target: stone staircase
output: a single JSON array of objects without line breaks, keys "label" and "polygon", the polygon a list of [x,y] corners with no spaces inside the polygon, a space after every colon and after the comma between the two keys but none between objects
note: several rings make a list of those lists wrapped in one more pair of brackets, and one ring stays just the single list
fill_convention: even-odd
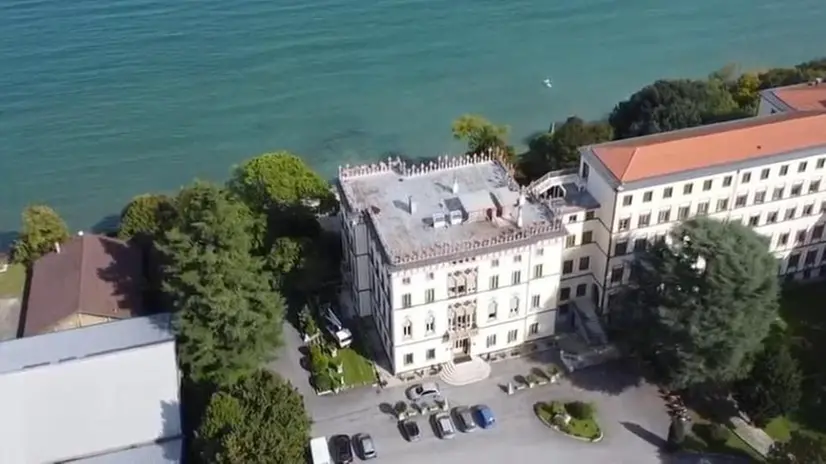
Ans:
[{"label": "stone staircase", "polygon": [[468,360],[456,363],[452,361],[444,364],[440,376],[441,380],[446,384],[456,386],[461,386],[477,382],[485,379],[490,376],[491,370],[489,364],[480,358],[476,357],[472,357]]}]

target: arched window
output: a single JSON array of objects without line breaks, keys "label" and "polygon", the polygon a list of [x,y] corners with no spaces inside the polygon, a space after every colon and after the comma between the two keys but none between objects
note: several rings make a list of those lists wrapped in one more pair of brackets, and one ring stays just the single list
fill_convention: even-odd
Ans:
[{"label": "arched window", "polygon": [[435,317],[433,313],[429,312],[426,319],[426,331],[425,329],[426,334],[431,334],[435,333]]},{"label": "arched window", "polygon": [[516,315],[519,313],[519,309],[520,301],[519,296],[515,295],[511,298],[510,305],[510,314],[511,316]]},{"label": "arched window", "polygon": [[488,307],[488,320],[494,320],[497,318],[498,304],[496,300],[492,299],[489,304]]},{"label": "arched window", "polygon": [[403,324],[403,337],[408,338],[412,337],[412,323],[409,318],[406,318]]}]

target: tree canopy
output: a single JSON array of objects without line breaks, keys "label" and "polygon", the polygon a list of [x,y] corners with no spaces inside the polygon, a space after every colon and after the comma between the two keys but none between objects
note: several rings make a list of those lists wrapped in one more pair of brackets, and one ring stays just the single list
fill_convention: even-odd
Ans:
[{"label": "tree canopy", "polygon": [[778,285],[776,260],[768,251],[766,240],[744,225],[717,221],[703,216],[685,222],[671,231],[667,240],[659,241],[642,254],[633,266],[631,283],[620,296],[618,307],[611,309],[611,324],[625,348],[651,362],[666,383],[673,388],[684,388],[712,384],[718,385],[739,379],[748,374],[753,355],[761,349],[763,342],[778,314]]},{"label": "tree canopy", "polygon": [[180,362],[186,374],[195,381],[221,385],[230,383],[258,369],[262,363],[270,359],[279,343],[284,307],[284,299],[273,290],[268,279],[262,277],[263,261],[253,254],[252,217],[245,205],[233,199],[218,186],[196,182],[178,195],[179,215],[178,224],[164,235],[158,245],[165,258],[164,289],[178,310],[176,321]]},{"label": "tree canopy", "polygon": [[150,239],[156,237],[170,227],[174,219],[175,211],[175,206],[172,199],[166,195],[160,194],[144,194],[134,197],[122,210],[120,218],[120,226],[118,232],[118,237],[123,240],[135,238],[141,239],[146,238]]},{"label": "tree canopy", "polygon": [[722,115],[740,111],[739,107],[723,84],[715,80],[697,80],[682,79],[678,80],[659,80],[635,93],[627,100],[619,103],[610,114],[609,121],[614,130],[615,138],[621,139],[699,126],[720,119]]},{"label": "tree canopy", "polygon": [[793,431],[789,440],[784,442],[776,442],[770,450],[766,458],[766,464],[821,464],[826,463],[826,442],[822,439],[799,432]]},{"label": "tree canopy", "polygon": [[529,151],[524,155],[526,158],[522,164],[526,175],[531,178],[537,178],[549,171],[577,167],[579,163],[579,147],[604,142],[611,140],[613,135],[613,129],[608,123],[602,121],[588,122],[574,116],[569,118],[561,124],[555,126],[552,131],[540,134],[529,141]]},{"label": "tree canopy", "polygon": [[780,336],[769,336],[763,348],[756,356],[750,374],[735,384],[734,394],[741,408],[748,414],[752,421],[760,426],[764,426],[773,418],[792,413],[798,408],[802,395],[802,385],[803,376],[797,361],[792,355],[788,342]]},{"label": "tree canopy", "polygon": [[489,150],[501,150],[507,153],[509,158],[516,156],[513,148],[508,145],[507,138],[510,131],[509,127],[496,125],[482,116],[473,114],[465,114],[453,121],[451,128],[452,135],[455,139],[465,141],[469,153],[480,153]]},{"label": "tree canopy", "polygon": [[247,160],[234,169],[228,185],[230,190],[239,196],[250,208],[264,212],[274,207],[279,207],[300,205],[313,206],[317,204],[319,209],[324,212],[332,210],[335,206],[335,199],[327,182],[315,172],[299,157],[286,151],[266,153]]},{"label": "tree canopy", "polygon": [[267,371],[260,371],[216,392],[211,398],[193,441],[193,451],[201,462],[213,464],[252,464],[259,463],[296,464],[305,462],[304,455],[310,433],[310,419],[305,411],[302,397],[290,383]]},{"label": "tree canopy", "polygon": [[65,242],[70,236],[67,225],[55,210],[48,206],[39,204],[26,207],[22,213],[22,226],[18,237],[12,246],[12,258],[14,262],[30,265],[40,257],[55,250],[55,245]]}]

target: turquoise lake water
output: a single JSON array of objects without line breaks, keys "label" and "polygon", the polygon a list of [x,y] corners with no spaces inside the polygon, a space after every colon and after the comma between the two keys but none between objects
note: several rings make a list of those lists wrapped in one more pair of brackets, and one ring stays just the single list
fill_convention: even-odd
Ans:
[{"label": "turquoise lake water", "polygon": [[[193,178],[224,179],[233,163],[265,151],[288,149],[300,154],[325,175],[332,176],[339,164],[373,160],[391,151],[415,157],[460,151],[461,145],[450,139],[449,122],[462,113],[475,112],[511,126],[513,142],[570,114],[598,118],[639,87],[659,77],[703,76],[731,61],[753,68],[792,64],[826,54],[826,0],[702,0],[667,2],[660,0],[323,0],[318,2],[185,0],[6,0],[0,3],[0,232],[17,229],[20,209],[29,202],[46,202],[57,208],[74,228],[89,227],[118,210],[134,194],[156,190],[171,191]],[[541,85],[546,76],[554,82],[552,90]]]}]

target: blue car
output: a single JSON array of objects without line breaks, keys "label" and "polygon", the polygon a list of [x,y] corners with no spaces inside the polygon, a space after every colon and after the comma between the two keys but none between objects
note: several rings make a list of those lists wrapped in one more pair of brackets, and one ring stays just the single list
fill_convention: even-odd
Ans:
[{"label": "blue car", "polygon": [[484,405],[479,405],[475,407],[476,414],[476,418],[478,423],[481,428],[485,429],[490,428],[495,424],[496,420],[494,415],[492,411],[488,406]]}]

